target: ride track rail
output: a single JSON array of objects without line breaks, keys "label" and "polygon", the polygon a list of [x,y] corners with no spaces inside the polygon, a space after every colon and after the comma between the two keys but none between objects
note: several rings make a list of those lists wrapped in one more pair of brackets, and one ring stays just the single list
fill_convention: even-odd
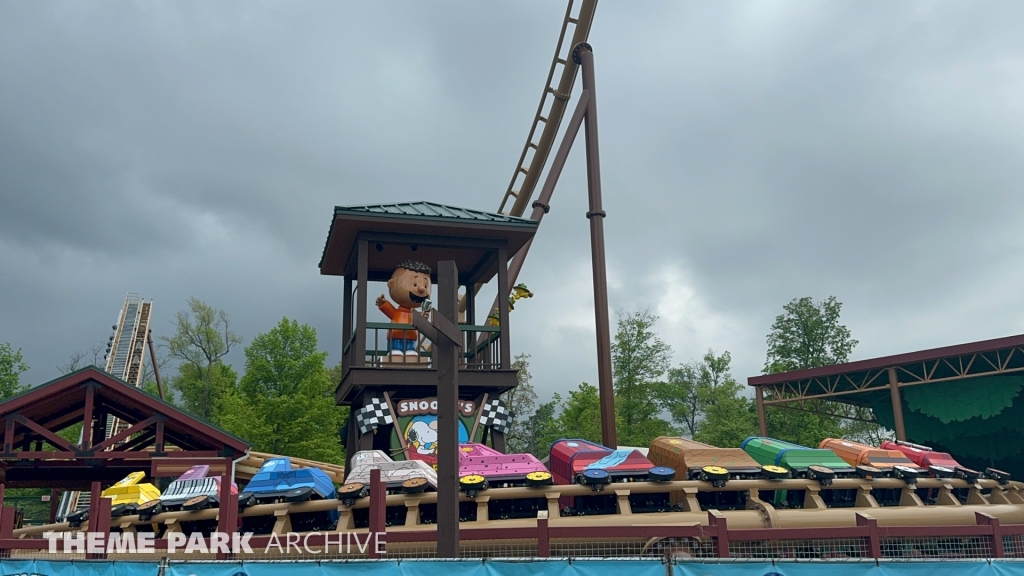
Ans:
[{"label": "ride track rail", "polygon": [[[523,543],[533,554],[542,557],[574,550],[599,550],[613,542],[628,543],[634,551],[669,546],[720,558],[730,557],[730,546],[739,556],[755,549],[792,546],[792,542],[818,542],[817,546],[835,548],[841,542],[857,542],[864,557],[890,557],[908,543],[939,542],[934,546],[969,546],[980,557],[1004,557],[1004,541],[1015,552],[1024,548],[1024,487],[1022,483],[1013,482],[1002,486],[995,480],[919,479],[912,488],[898,478],[859,479],[846,477],[824,487],[812,480],[734,480],[721,487],[703,481],[639,482],[612,483],[600,493],[580,484],[486,489],[472,498],[462,494],[460,502],[476,502],[477,519],[460,524],[460,541],[485,555],[514,541]],[[325,551],[339,542],[340,534],[381,534],[388,554],[395,557],[429,557],[437,538],[435,524],[419,524],[419,508],[436,503],[437,493],[376,495],[384,492],[371,490],[370,496],[348,503],[337,500],[315,500],[297,503],[275,503],[250,506],[239,513],[240,519],[274,517],[273,533],[255,535],[249,542],[255,552],[274,545],[275,538],[292,532],[291,515],[335,511],[341,515],[337,527],[328,532],[301,533],[304,546]],[[215,509],[165,512],[143,520],[137,515],[89,520],[88,530],[102,532],[157,532],[156,555],[166,555],[168,533],[201,531],[196,522],[215,522],[221,510]],[[43,533],[63,533],[87,530],[87,526],[71,527],[67,522],[12,530],[6,517],[0,519],[0,556],[15,557],[48,548]],[[615,496],[618,513],[605,515],[559,516],[559,497],[597,495]],[[548,508],[539,510],[535,518],[489,519],[488,508],[490,501],[544,498]],[[642,513],[631,511],[629,496],[655,493],[677,494],[682,511]],[[746,492],[746,510],[702,510],[696,499],[699,493]],[[805,490],[809,506],[802,509],[778,509],[758,497],[762,490]],[[913,495],[915,489],[969,490],[968,504],[926,505]],[[822,490],[856,490],[863,495],[852,508],[826,508],[817,496]],[[903,491],[899,506],[879,506],[869,494],[883,488]],[[388,508],[405,507],[405,524],[387,526],[384,518]],[[355,528],[356,511],[368,509],[369,527]],[[350,550],[340,556],[359,557]],[[376,557],[374,552],[363,551],[364,556]]]},{"label": "ride track rail", "polygon": [[[578,14],[573,16],[574,0],[569,0],[556,48],[545,84],[544,90],[517,166],[497,211],[504,214],[520,217],[524,214],[545,166],[569,102],[580,65],[574,61],[569,52],[576,46],[587,41],[597,5],[597,0],[581,0]],[[574,27],[571,42],[566,46],[565,39],[570,26]],[[551,84],[560,65],[562,69],[557,86]],[[542,123],[539,140],[534,140]],[[508,207],[509,199],[513,200],[512,206]],[[545,110],[550,100],[550,104],[545,117]]]}]

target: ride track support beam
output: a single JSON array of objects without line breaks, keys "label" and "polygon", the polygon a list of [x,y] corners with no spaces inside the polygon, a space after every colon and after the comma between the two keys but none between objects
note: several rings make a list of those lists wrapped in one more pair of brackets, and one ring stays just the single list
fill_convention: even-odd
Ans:
[{"label": "ride track support beam", "polygon": [[618,445],[615,427],[614,393],[612,375],[611,344],[603,222],[606,215],[602,208],[602,195],[600,171],[597,107],[592,49],[586,42],[573,47],[572,58],[581,65],[583,88],[589,95],[584,127],[585,131],[589,202],[587,217],[590,221],[597,347],[598,375],[602,423],[602,439],[605,445],[614,448]]},{"label": "ride track support beam", "polygon": [[755,392],[756,406],[758,419],[759,433],[762,437],[768,437],[766,412],[765,407],[763,389],[760,387],[755,387]]},{"label": "ride track support beam", "polygon": [[[539,222],[550,209],[550,200],[580,128],[584,128],[586,148],[589,210],[586,215],[590,223],[597,340],[598,384],[601,399],[602,443],[613,448],[617,446],[614,410],[614,395],[612,375],[610,324],[609,318],[606,264],[603,223],[606,214],[602,207],[597,110],[593,54],[591,46],[581,42],[572,49],[572,59],[578,63],[582,71],[583,90],[550,169],[540,195],[534,204],[531,219]],[[508,267],[507,279],[503,287],[499,279],[499,292],[490,311],[498,310],[507,299],[512,287],[516,282],[532,243],[532,238],[516,253]]]},{"label": "ride track support beam", "polygon": [[896,439],[900,441],[907,441],[904,423],[902,404],[899,390],[898,379],[895,368],[888,368],[888,384],[893,410]]}]

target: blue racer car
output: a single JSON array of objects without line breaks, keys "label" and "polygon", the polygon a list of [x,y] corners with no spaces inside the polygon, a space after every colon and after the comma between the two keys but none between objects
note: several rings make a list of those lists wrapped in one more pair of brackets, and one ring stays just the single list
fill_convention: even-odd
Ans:
[{"label": "blue racer car", "polygon": [[316,468],[308,468],[292,469],[290,460],[287,456],[267,459],[239,496],[239,504],[244,507],[255,504],[280,501],[291,502],[299,502],[314,499],[333,499],[335,495],[335,486],[326,473]]}]

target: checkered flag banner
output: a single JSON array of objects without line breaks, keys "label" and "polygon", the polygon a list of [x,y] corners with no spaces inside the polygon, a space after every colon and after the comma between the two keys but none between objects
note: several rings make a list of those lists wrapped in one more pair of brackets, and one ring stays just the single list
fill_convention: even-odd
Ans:
[{"label": "checkered flag banner", "polygon": [[387,404],[383,399],[376,397],[371,397],[363,407],[356,412],[356,421],[362,434],[365,434],[381,425],[391,424],[393,420],[392,416]]},{"label": "checkered flag banner", "polygon": [[486,426],[491,426],[493,430],[506,434],[509,432],[512,418],[512,414],[501,399],[493,398],[486,403],[481,413],[480,424]]}]

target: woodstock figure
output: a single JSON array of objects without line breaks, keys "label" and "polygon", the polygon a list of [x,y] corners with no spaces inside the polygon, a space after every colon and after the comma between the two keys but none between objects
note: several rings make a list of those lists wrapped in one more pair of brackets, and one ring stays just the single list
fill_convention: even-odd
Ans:
[{"label": "woodstock figure", "polygon": [[[387,283],[390,297],[397,304],[397,308],[382,295],[376,299],[376,305],[394,324],[412,325],[412,310],[421,307],[431,294],[431,268],[422,262],[407,260],[400,263]],[[388,358],[390,362],[419,362],[419,354],[417,350],[418,331],[409,329],[393,329],[389,331],[390,353]]]}]

